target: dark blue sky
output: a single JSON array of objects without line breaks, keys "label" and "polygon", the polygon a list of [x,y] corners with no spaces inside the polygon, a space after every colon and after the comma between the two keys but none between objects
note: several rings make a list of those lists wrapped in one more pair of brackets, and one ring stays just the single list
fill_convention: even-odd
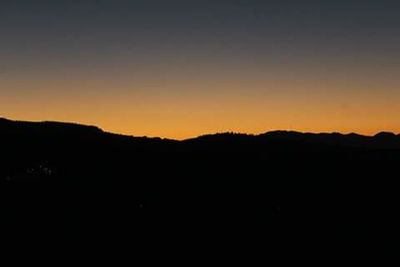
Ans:
[{"label": "dark blue sky", "polygon": [[1,47],[22,49],[29,44],[46,46],[55,45],[54,49],[72,51],[81,45],[87,49],[96,42],[93,49],[103,46],[122,44],[129,45],[125,42],[136,42],[143,45],[156,41],[163,41],[174,44],[194,45],[198,41],[209,42],[215,45],[228,45],[230,41],[248,44],[264,42],[295,42],[296,44],[311,45],[317,48],[322,44],[336,43],[349,46],[356,45],[372,46],[386,43],[381,40],[399,42],[398,32],[400,21],[398,14],[400,4],[396,1],[356,1],[352,0],[320,1],[263,1],[259,0],[169,1],[144,0],[140,1],[115,0],[79,1],[17,1],[1,1],[0,15],[1,31],[5,42]]}]

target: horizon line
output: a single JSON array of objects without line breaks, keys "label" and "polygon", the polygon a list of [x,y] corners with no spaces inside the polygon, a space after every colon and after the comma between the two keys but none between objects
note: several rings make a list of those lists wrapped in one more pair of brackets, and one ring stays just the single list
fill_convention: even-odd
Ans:
[{"label": "horizon line", "polygon": [[45,120],[18,120],[0,117],[0,121],[3,120],[11,122],[28,123],[52,123],[67,124],[88,127],[94,127],[106,133],[113,134],[121,135],[131,137],[157,138],[168,140],[182,141],[194,139],[201,137],[208,136],[224,134],[232,134],[252,136],[257,136],[270,133],[279,132],[293,133],[306,134],[313,134],[317,135],[322,134],[328,134],[351,135],[355,135],[365,137],[374,137],[381,133],[385,133],[392,134],[396,136],[400,136],[400,132],[383,130],[378,131],[374,134],[364,134],[352,131],[347,132],[333,131],[304,131],[293,129],[272,129],[261,132],[256,133],[242,132],[229,130],[223,131],[211,132],[200,134],[194,136],[183,138],[172,138],[160,136],[146,135],[138,135],[130,134],[107,130],[98,125],[88,124],[83,123],[79,122],[69,121]]}]

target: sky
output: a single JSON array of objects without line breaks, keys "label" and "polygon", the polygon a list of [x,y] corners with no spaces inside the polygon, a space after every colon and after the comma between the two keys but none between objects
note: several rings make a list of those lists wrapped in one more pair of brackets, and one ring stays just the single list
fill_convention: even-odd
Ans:
[{"label": "sky", "polygon": [[96,0],[1,0],[0,5],[0,116],[11,119],[41,121],[46,120],[75,122],[99,126],[108,131],[138,136],[157,136],[182,139],[207,133],[226,132],[260,133],[272,130],[293,130],[311,132],[334,132],[372,134],[381,131],[400,132],[400,2],[385,0],[331,0],[312,1],[266,0]]}]

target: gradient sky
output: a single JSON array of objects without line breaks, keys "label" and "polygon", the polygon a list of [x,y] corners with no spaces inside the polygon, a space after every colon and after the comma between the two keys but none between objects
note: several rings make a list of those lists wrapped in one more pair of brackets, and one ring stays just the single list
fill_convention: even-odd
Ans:
[{"label": "gradient sky", "polygon": [[261,0],[187,0],[183,1],[165,0],[31,0],[1,0],[0,5],[0,117],[22,120],[47,120],[68,121],[97,125],[108,131],[134,135],[158,136],[181,139],[201,134],[228,131],[258,133],[276,129],[286,129],[317,132],[355,132],[373,134],[380,130],[400,132],[400,1],[368,0],[275,1]]}]

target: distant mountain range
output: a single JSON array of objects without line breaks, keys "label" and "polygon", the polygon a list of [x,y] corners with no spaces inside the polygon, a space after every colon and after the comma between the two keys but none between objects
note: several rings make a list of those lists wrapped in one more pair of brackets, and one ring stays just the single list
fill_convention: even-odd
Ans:
[{"label": "distant mountain range", "polygon": [[[254,135],[235,133],[230,132],[205,135],[181,141],[182,142],[192,142],[198,140],[206,140],[215,141],[227,139],[227,140],[238,139],[251,139],[260,140],[262,139],[294,141],[299,142],[304,142],[355,147],[381,148],[392,149],[400,149],[400,134],[397,135],[391,132],[380,132],[373,136],[367,136],[354,133],[347,134],[335,133],[304,133],[293,131],[272,131],[262,134]],[[50,121],[38,122],[16,121],[9,120],[4,118],[0,118],[0,134],[29,134],[36,135],[40,134],[51,135],[71,135],[71,137],[78,136],[105,135],[109,137],[113,136],[120,139],[124,135],[107,133],[98,127],[94,126],[81,125],[76,123],[54,122]],[[161,138],[153,138],[124,136],[133,140],[139,140],[148,139],[161,140]],[[179,141],[168,139],[162,139],[168,142],[175,141]]]},{"label": "distant mountain range", "polygon": [[319,134],[279,131],[256,135],[229,133],[206,135],[181,141],[157,138],[133,137],[105,132],[97,127],[55,122],[23,122],[0,119],[0,187],[3,230],[7,228],[11,239],[18,237],[96,241],[106,240],[110,242],[128,238],[142,241],[178,239],[182,242],[215,240],[217,236],[232,244],[237,241],[250,242],[260,238],[284,240],[293,238],[323,240],[351,239],[356,240],[388,235],[397,223],[400,153],[400,135],[384,132],[371,137],[354,134],[324,133]]}]

